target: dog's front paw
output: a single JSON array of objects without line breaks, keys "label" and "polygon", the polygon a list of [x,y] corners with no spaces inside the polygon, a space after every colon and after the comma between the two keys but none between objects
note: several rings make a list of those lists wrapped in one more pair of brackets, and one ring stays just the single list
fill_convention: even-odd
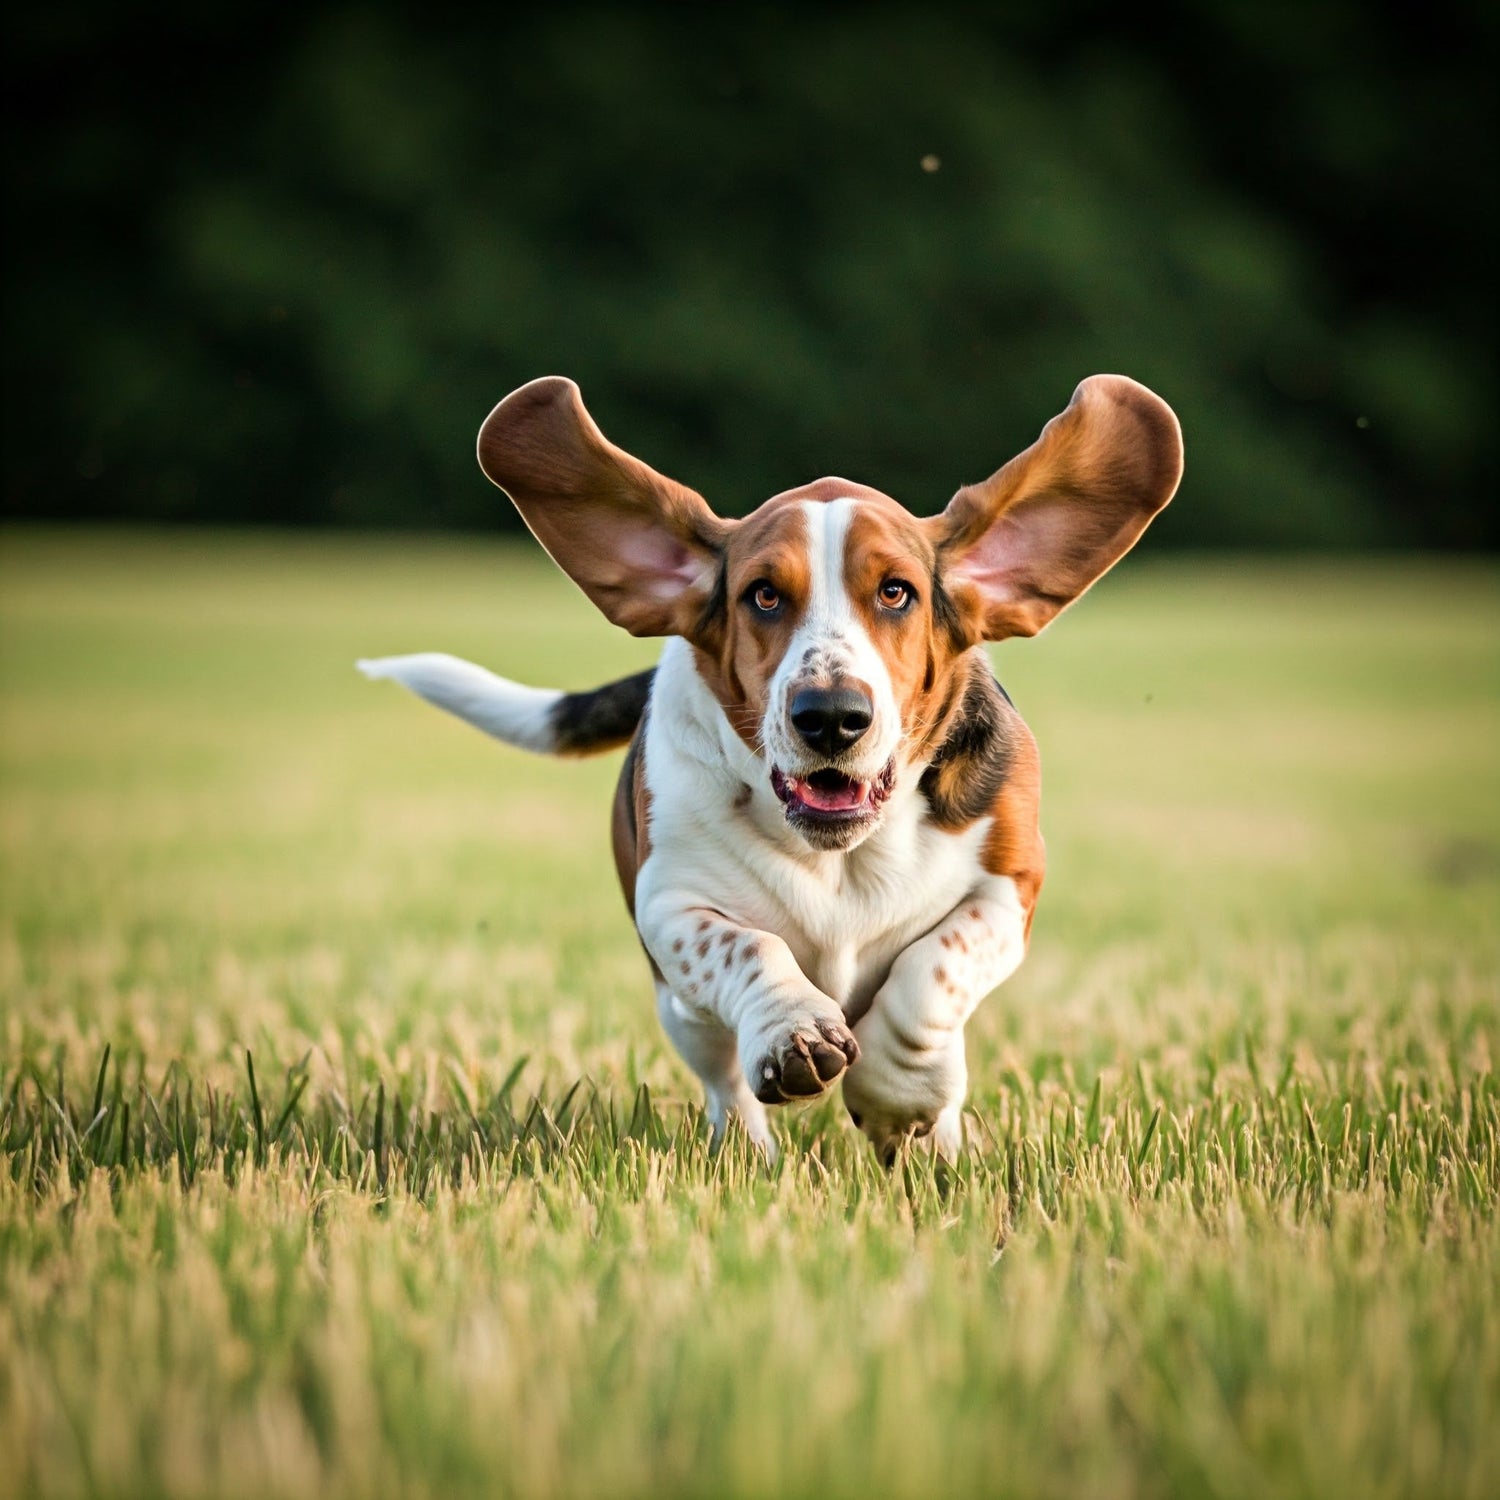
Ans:
[{"label": "dog's front paw", "polygon": [[765,1104],[777,1104],[814,1098],[826,1091],[859,1057],[859,1047],[852,1032],[840,1021],[824,1018],[802,1017],[770,1037],[748,1073],[756,1097]]},{"label": "dog's front paw", "polygon": [[863,1109],[850,1101],[849,1075],[845,1077],[844,1099],[852,1121],[870,1141],[882,1165],[889,1169],[898,1161],[903,1143],[910,1143],[915,1151],[926,1151],[949,1163],[956,1162],[965,1150],[966,1138],[961,1105],[955,1103],[944,1107],[934,1118],[912,1115],[904,1110],[891,1111],[878,1104],[863,1100]]},{"label": "dog's front paw", "polygon": [[870,1139],[883,1163],[892,1164],[903,1140],[916,1140],[946,1159],[955,1160],[963,1148],[962,1102],[968,1087],[962,1032],[935,1038],[937,1046],[913,1047],[909,1033],[892,1027],[877,998],[876,1004],[860,1023],[861,1059],[844,1077],[843,1098],[853,1123]]}]

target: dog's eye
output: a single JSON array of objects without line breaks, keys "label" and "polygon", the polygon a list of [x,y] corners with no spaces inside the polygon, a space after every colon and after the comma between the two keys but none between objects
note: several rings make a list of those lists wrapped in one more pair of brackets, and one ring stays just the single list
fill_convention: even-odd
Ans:
[{"label": "dog's eye", "polygon": [[780,608],[781,598],[774,586],[767,580],[760,580],[750,589],[750,597],[755,607],[763,613],[774,613]]},{"label": "dog's eye", "polygon": [[883,582],[878,591],[879,602],[884,608],[896,612],[901,612],[907,609],[913,601],[914,595],[912,587],[900,579],[890,578]]}]

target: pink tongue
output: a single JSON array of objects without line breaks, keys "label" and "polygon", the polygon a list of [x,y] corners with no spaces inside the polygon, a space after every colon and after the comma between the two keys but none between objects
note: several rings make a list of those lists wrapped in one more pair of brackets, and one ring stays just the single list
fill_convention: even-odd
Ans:
[{"label": "pink tongue", "polygon": [[864,799],[864,788],[862,784],[851,781],[832,788],[821,788],[807,781],[801,781],[796,784],[796,794],[804,804],[818,810],[832,812],[850,810],[861,805]]}]

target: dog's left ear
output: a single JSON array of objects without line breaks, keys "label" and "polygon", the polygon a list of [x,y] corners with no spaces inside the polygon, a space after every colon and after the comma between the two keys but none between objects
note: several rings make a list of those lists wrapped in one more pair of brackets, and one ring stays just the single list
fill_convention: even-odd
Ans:
[{"label": "dog's left ear", "polygon": [[693,638],[700,632],[717,577],[720,551],[736,523],[717,517],[698,493],[660,474],[607,440],[585,409],[577,385],[563,377],[543,377],[514,391],[491,412],[478,433],[478,460],[485,475],[509,495],[529,527],[556,562],[612,622],[640,636],[684,635]]},{"label": "dog's left ear", "polygon": [[940,577],[957,605],[970,641],[1034,635],[1124,555],[1174,494],[1183,470],[1183,447],[1179,424],[1170,407],[1147,388],[1123,376],[1100,374],[1080,383],[1066,409],[1047,424],[1038,440],[984,482],[960,488],[944,512],[924,523],[938,553]]}]

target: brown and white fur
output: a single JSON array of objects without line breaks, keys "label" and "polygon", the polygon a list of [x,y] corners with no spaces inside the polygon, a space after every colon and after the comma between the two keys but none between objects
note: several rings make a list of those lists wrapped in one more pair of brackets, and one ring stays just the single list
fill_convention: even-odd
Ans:
[{"label": "brown and white fur", "polygon": [[718,518],[700,497],[610,444],[589,416],[572,381],[537,379],[499,403],[479,432],[479,461],[555,560],[612,622],[638,635],[669,637],[657,668],[586,695],[521,687],[452,657],[429,653],[360,663],[502,739],[541,753],[588,753],[629,742],[613,814],[613,848],[624,895],[651,963],[662,1026],[703,1083],[716,1132],[736,1113],[754,1141],[774,1150],[765,1106],[819,1096],[841,1077],[848,1113],[888,1160],[905,1135],[927,1136],[946,1157],[961,1150],[967,1076],[963,1030],[977,1004],[1022,962],[1046,860],[1038,825],[1039,769],[1035,740],[994,679],[983,642],[1034,634],[1123,555],[1176,490],[1183,462],[1180,429],[1168,405],[1129,378],[1103,374],[1084,381],[1034,444],[985,481],[961,488],[941,515],[920,519],[880,492],[833,477],[773,497],[741,521]]}]

